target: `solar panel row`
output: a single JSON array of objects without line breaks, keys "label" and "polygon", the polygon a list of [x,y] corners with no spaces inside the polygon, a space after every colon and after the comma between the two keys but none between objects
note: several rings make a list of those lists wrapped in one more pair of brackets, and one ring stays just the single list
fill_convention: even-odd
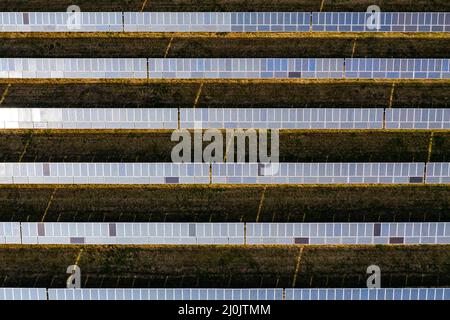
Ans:
[{"label": "solar panel row", "polygon": [[47,300],[47,289],[43,288],[0,288],[0,301],[11,300]]},{"label": "solar panel row", "polygon": [[373,288],[369,289],[362,289],[359,288],[355,289],[285,289],[286,300],[450,300],[450,288],[383,288],[377,289]]},{"label": "solar panel row", "polygon": [[278,288],[256,289],[231,289],[211,288],[205,289],[191,288],[169,289],[165,288],[139,289],[56,289],[34,288],[0,288],[0,300],[450,300],[450,288],[382,288],[378,289],[352,288],[337,289],[333,288],[321,289],[296,289],[288,288],[284,289]]},{"label": "solar panel row", "polygon": [[69,108],[0,108],[0,128],[11,129],[17,128],[38,129],[140,129],[178,129],[178,108]]},{"label": "solar panel row", "polygon": [[0,108],[0,129],[196,129],[200,128],[211,129],[246,128],[263,129],[450,129],[450,109],[404,108],[397,109],[389,108],[385,109],[379,108],[194,108],[64,108]]},{"label": "solar panel row", "polygon": [[224,78],[243,79],[259,79],[274,78],[279,79],[298,78],[305,79],[335,78],[397,79],[450,79],[450,59],[400,59],[378,58],[350,58],[346,59],[326,58],[183,58],[151,58],[147,59],[109,58],[0,58],[0,78],[120,78],[183,79],[220,79]]},{"label": "solar panel row", "polygon": [[25,244],[183,244],[187,245],[206,244],[244,244],[244,223],[21,223],[22,231],[22,243]]},{"label": "solar panel row", "polygon": [[211,184],[342,184],[387,184],[398,183],[402,184],[425,183],[450,183],[450,163],[415,163],[274,163],[268,164],[254,163],[179,163],[0,163],[0,184]]},{"label": "solar panel row", "polygon": [[215,244],[312,244],[450,244],[450,223],[298,223],[50,223],[32,223],[6,222],[0,224],[0,243],[9,244],[182,244],[186,245]]},{"label": "solar panel row", "polygon": [[363,12],[201,12],[85,12],[76,13],[55,12],[1,12],[0,17],[0,32],[65,32],[69,31],[88,32],[231,32],[324,32],[423,32],[450,32],[450,13],[424,12],[381,12],[376,14]]}]

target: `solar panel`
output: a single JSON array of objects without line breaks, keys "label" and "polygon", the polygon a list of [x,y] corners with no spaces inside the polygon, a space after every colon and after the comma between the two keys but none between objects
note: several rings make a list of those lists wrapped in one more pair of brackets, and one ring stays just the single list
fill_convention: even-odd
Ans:
[{"label": "solar panel", "polygon": [[450,163],[427,163],[426,170],[426,183],[439,184],[443,184],[450,183]]},{"label": "solar panel", "polygon": [[224,79],[228,78],[237,79],[277,79],[300,78],[304,79],[333,78],[400,79],[450,79],[449,59],[365,59],[303,58],[299,59],[283,58],[164,58],[136,59],[116,58],[88,59],[66,58],[43,59],[39,58],[0,58],[0,78],[141,78],[164,79]]},{"label": "solar panel", "polygon": [[209,184],[210,180],[209,175],[209,164],[203,163],[0,163],[0,184],[178,184]]},{"label": "solar panel", "polygon": [[0,301],[9,300],[47,300],[46,292],[46,288],[0,288]]},{"label": "solar panel", "polygon": [[[377,16],[371,13],[361,12],[312,12],[312,31],[327,32],[450,32],[450,13],[426,12],[380,12]],[[375,18],[379,17],[379,21],[373,20],[372,22],[371,17]],[[375,23],[379,24],[377,27]]]},{"label": "solar panel", "polygon": [[212,183],[215,184],[326,184],[356,184],[354,183],[375,184],[379,183],[386,184],[396,183],[401,184],[423,182],[425,163],[279,163],[268,165],[253,163],[212,163]]},{"label": "solar panel", "polygon": [[246,244],[301,244],[306,245],[310,244],[314,245],[325,244],[445,244],[450,243],[450,223],[246,223]]},{"label": "solar panel", "polygon": [[160,108],[137,108],[133,109],[127,108],[117,108],[113,109],[101,108],[0,108],[0,129],[17,129],[21,128],[32,129],[178,129],[178,109]]},{"label": "solar panel", "polygon": [[344,59],[321,59],[317,58],[305,59],[272,58],[165,58],[161,59],[155,58],[149,58],[149,77],[152,78],[262,78],[342,78]]},{"label": "solar panel", "polygon": [[178,288],[174,289],[48,289],[49,300],[282,300],[282,295],[283,289],[227,289],[213,288],[209,289],[185,288]]},{"label": "solar panel", "polygon": [[450,244],[450,223],[300,223],[134,223],[21,223],[22,234],[18,228],[16,238],[7,237],[4,243],[35,244],[94,244],[98,245],[117,244],[125,245],[154,244],[181,244],[185,245],[220,244],[245,244],[252,245],[265,244],[269,245],[274,244],[288,245],[297,244],[305,245],[338,244]]},{"label": "solar panel", "polygon": [[389,129],[450,129],[450,109],[427,109],[399,108],[393,109],[386,109],[386,128]]},{"label": "solar panel", "polygon": [[20,223],[16,222],[0,222],[0,244],[20,244],[21,242]]},{"label": "solar panel", "polygon": [[[69,32],[73,31],[80,32],[119,32],[123,31],[122,12],[80,12],[75,14],[66,12],[0,12],[0,32]],[[74,23],[79,23],[78,27]]]},{"label": "solar panel", "polygon": [[199,12],[146,12],[142,13],[134,12],[124,12],[124,30],[128,32],[235,32],[306,32],[310,31],[310,13],[302,12]]},{"label": "solar panel", "polygon": [[383,129],[383,114],[384,110],[380,108],[356,109],[320,108],[315,109],[307,108],[301,109],[287,108],[196,108],[180,108],[180,127],[194,129],[200,124],[202,128],[250,128],[285,129]]},{"label": "solar panel", "polygon": [[182,244],[186,245],[207,244],[244,244],[244,223],[22,223],[22,238],[23,244],[142,244]]},{"label": "solar panel", "polygon": [[426,12],[379,12],[379,27],[375,29],[370,21],[373,14],[364,12],[220,12],[79,12],[76,17],[73,13],[61,12],[0,12],[0,32],[123,32],[267,32],[307,32],[311,31],[328,32],[450,32],[450,13]]},{"label": "solar panel", "polygon": [[363,288],[325,289],[297,289],[285,288],[285,299],[288,300],[450,300],[450,288],[369,288],[371,289]]},{"label": "solar panel", "polygon": [[112,289],[94,288],[72,289],[18,288],[0,288],[0,300],[187,300],[302,300],[450,300],[450,288],[323,288],[315,288],[309,289],[303,288],[261,288],[237,289],[207,288],[203,289],[195,288],[138,288],[128,289],[122,288]]},{"label": "solar panel", "polygon": [[360,183],[371,184],[382,183],[386,184],[395,183],[423,183],[425,163],[275,163],[271,164],[253,163],[212,163],[211,168],[212,173],[210,178],[210,165],[206,163],[0,163],[0,184],[210,184],[321,184]]},{"label": "solar panel", "polygon": [[0,58],[0,78],[147,78],[147,59],[143,58],[142,59],[136,58],[131,59],[127,58]]},{"label": "solar panel", "polygon": [[450,59],[395,59],[373,58],[354,58],[350,59],[345,59],[345,78],[358,78],[381,79],[450,79],[450,71],[449,66]]}]

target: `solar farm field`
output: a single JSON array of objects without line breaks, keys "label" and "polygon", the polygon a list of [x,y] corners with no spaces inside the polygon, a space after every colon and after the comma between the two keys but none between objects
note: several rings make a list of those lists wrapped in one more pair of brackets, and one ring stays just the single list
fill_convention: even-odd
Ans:
[{"label": "solar farm field", "polygon": [[[47,301],[50,289],[109,288],[282,289],[280,300],[286,300],[286,288],[370,288],[368,266],[377,266],[381,271],[381,288],[418,288],[441,289],[450,287],[450,15],[450,1],[438,0],[207,0],[176,0],[78,1],[82,16],[73,30],[69,0],[0,1],[0,299],[7,288],[45,288]],[[214,143],[232,130],[248,132],[250,136],[222,143],[209,158],[203,153],[197,158],[196,147],[205,151],[213,138],[196,141],[195,134],[206,134],[215,128]],[[181,132],[189,137],[188,159],[176,160],[178,141],[171,137]],[[253,154],[250,144],[262,144],[262,134],[250,135],[257,130],[268,130],[270,141],[264,140],[271,154]],[[371,4],[381,7],[381,25],[375,31],[369,21]],[[81,269],[81,283],[72,277]]]}]

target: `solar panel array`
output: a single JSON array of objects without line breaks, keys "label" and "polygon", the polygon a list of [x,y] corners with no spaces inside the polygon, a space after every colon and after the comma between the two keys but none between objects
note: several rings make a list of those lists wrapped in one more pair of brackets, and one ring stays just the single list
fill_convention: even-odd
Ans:
[{"label": "solar panel array", "polygon": [[171,58],[130,59],[126,58],[0,58],[0,78],[121,78],[184,79],[221,79],[225,78],[242,79],[276,79],[299,78],[306,79],[333,78],[402,79],[450,79],[449,59],[392,59],[376,58],[346,59],[324,58]]},{"label": "solar panel array", "polygon": [[147,78],[147,59],[133,58],[0,58],[0,78],[114,78]]},{"label": "solar panel array", "polygon": [[20,244],[21,242],[20,223],[18,222],[0,222],[0,244]]},{"label": "solar panel array", "polygon": [[287,288],[285,291],[285,299],[288,300],[450,300],[450,288],[372,288],[368,289],[364,288],[356,288],[352,289],[348,288],[342,289],[295,289]]},{"label": "solar panel array", "polygon": [[0,288],[0,301],[9,300],[47,300],[47,289],[43,288]]},{"label": "solar panel array", "polygon": [[414,183],[423,183],[425,163],[279,163],[268,165],[252,163],[212,163],[212,183],[215,184],[356,184],[380,184],[378,183],[387,184],[397,183],[401,184]]},{"label": "solar panel array", "polygon": [[181,289],[173,289],[168,289],[48,289],[49,300],[282,300],[283,289],[222,289],[218,288],[198,289],[191,288]]},{"label": "solar panel array", "polygon": [[32,129],[178,129],[178,109],[174,108],[77,108],[0,108],[0,128],[11,129],[21,128]]},{"label": "solar panel array", "polygon": [[[0,184],[211,184],[346,184],[359,184],[424,183],[425,163],[274,163],[270,164],[254,163],[215,163],[211,164],[203,163],[0,163]],[[430,176],[433,180],[426,181],[436,183],[444,183],[449,175],[443,171]],[[438,177],[443,182],[434,182]]]},{"label": "solar panel array", "polygon": [[206,289],[192,288],[151,288],[115,289],[99,288],[65,289],[25,288],[0,288],[0,300],[187,300],[274,300],[390,300],[450,300],[450,288],[344,288],[309,289],[293,288],[260,288],[236,289],[210,288]]},{"label": "solar panel array", "polygon": [[310,245],[333,244],[450,244],[450,223],[443,222],[435,223],[58,223],[48,222],[44,223],[0,223],[0,242],[6,244],[95,244],[99,245],[118,244],[124,245],[153,244],[181,244],[185,245],[220,244],[246,244],[250,245],[293,244]]},{"label": "solar panel array", "polygon": [[187,245],[192,244],[244,244],[244,223],[22,223],[22,240],[24,244],[183,244]]},{"label": "solar panel array", "polygon": [[0,184],[179,184],[210,184],[209,169],[209,164],[203,163],[0,163]]},{"label": "solar panel array", "polygon": [[301,59],[279,58],[162,58],[156,59],[149,59],[149,78],[187,78],[191,79],[212,78],[317,78],[342,78],[344,69],[344,59],[299,58]]},{"label": "solar panel array", "polygon": [[180,109],[180,128],[187,128],[222,128],[289,129],[381,129],[383,126],[383,116],[384,110],[380,108],[360,109],[318,108],[314,109],[308,108],[227,108],[207,108],[183,109]]},{"label": "solar panel array", "polygon": [[427,163],[426,170],[427,178],[427,182],[430,183],[442,184],[446,183],[450,183],[450,163]]},{"label": "solar panel array", "polygon": [[450,129],[450,109],[422,109],[404,108],[394,109],[386,109],[386,128],[389,129]]},{"label": "solar panel array", "polygon": [[68,32],[72,31],[81,32],[123,32],[122,12],[81,12],[77,13],[63,12],[2,12],[0,15],[0,32]]},{"label": "solar panel array", "polygon": [[246,244],[311,244],[315,245],[324,244],[435,244],[450,243],[450,223],[246,223]]},{"label": "solar panel array", "polygon": [[237,128],[246,129],[250,128],[257,129],[450,129],[450,109],[422,108],[313,108],[0,108],[0,129],[178,129],[194,129],[198,128],[219,129]]},{"label": "solar panel array", "polygon": [[141,13],[135,12],[124,12],[124,29],[128,32],[231,32],[305,32],[310,31],[310,13],[300,12],[226,12],[145,12]]},{"label": "solar panel array", "polygon": [[345,78],[389,79],[450,79],[450,71],[449,67],[450,63],[450,59],[396,59],[374,58],[355,58],[351,59],[345,59]]},{"label": "solar panel array", "polygon": [[414,12],[382,12],[378,13],[356,12],[312,12],[312,31],[341,32],[450,32],[450,13]]},{"label": "solar panel array", "polygon": [[450,32],[450,13],[426,12],[383,12],[376,14],[361,12],[199,12],[82,12],[78,13],[56,12],[1,12],[0,17],[0,32],[67,32],[71,31],[84,32],[225,32],[324,32],[348,32]]}]

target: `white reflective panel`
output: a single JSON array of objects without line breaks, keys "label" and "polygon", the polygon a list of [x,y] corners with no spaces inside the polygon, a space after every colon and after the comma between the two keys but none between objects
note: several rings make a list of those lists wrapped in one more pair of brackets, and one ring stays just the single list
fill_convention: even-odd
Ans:
[{"label": "white reflective panel", "polygon": [[46,293],[46,288],[0,288],[0,301],[11,300],[47,300]]},{"label": "white reflective panel", "polygon": [[286,300],[409,300],[450,300],[450,288],[369,288],[346,288],[310,289],[299,289],[285,288],[285,294]]}]

